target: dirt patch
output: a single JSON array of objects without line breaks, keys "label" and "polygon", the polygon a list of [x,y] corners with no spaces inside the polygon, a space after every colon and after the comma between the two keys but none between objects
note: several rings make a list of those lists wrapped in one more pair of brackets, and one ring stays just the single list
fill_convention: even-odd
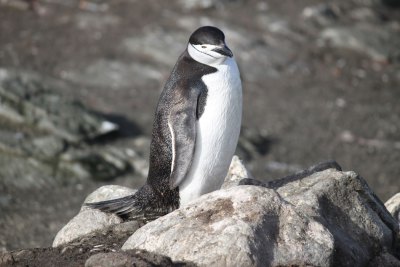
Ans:
[{"label": "dirt patch", "polygon": [[233,202],[229,199],[218,199],[213,202],[213,206],[212,210],[207,210],[197,215],[196,218],[198,219],[204,224],[208,225],[216,222],[224,218],[233,214],[234,210],[233,206]]}]

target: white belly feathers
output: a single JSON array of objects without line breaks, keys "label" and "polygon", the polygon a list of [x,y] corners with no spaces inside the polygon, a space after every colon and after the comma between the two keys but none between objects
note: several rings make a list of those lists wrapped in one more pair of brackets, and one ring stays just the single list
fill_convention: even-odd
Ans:
[{"label": "white belly feathers", "polygon": [[203,113],[197,123],[196,128],[197,136],[194,156],[191,167],[185,179],[179,187],[180,191],[181,206],[203,194],[219,189],[221,186],[227,173],[230,163],[236,148],[240,131],[242,112],[242,90],[239,72],[234,58],[228,58],[223,64],[216,66],[217,72],[204,76],[202,79],[208,89],[205,108]]}]

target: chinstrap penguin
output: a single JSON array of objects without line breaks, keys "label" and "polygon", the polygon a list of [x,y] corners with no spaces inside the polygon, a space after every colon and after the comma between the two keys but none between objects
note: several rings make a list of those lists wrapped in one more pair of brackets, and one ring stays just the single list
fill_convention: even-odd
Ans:
[{"label": "chinstrap penguin", "polygon": [[174,210],[203,194],[219,189],[223,182],[226,175],[238,141],[240,131],[242,112],[242,88],[239,70],[232,53],[226,44],[224,33],[216,27],[206,26],[198,29],[191,35],[187,47],[178,60],[161,94],[156,111],[153,127],[150,149],[150,163],[148,176],[146,184],[138,190],[136,194],[117,199],[93,203],[86,203],[87,206],[133,219],[143,219],[147,220],[157,218]]}]

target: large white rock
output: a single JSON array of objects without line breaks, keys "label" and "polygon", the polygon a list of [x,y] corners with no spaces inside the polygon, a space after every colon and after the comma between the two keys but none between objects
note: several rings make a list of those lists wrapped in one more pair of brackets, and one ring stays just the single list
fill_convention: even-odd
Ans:
[{"label": "large white rock", "polygon": [[[67,243],[75,239],[100,229],[113,225],[121,223],[123,220],[115,214],[108,213],[82,206],[80,212],[63,227],[57,234],[53,242],[53,248]],[[96,202],[118,198],[133,194],[137,191],[136,190],[121,186],[115,185],[110,185],[108,186],[104,186],[99,188],[92,193],[85,199],[84,203]]]},{"label": "large white rock", "polygon": [[[125,250],[136,248],[167,255],[174,261],[187,261],[204,266],[270,266],[273,262],[273,256],[278,249],[282,249],[299,260],[305,260],[312,251],[317,252],[318,259],[311,263],[317,266],[321,266],[329,260],[329,253],[334,249],[333,238],[323,225],[309,219],[298,213],[292,205],[286,203],[274,190],[255,186],[239,186],[224,190],[220,190],[204,196],[182,208],[170,214],[144,226],[128,239],[121,249]],[[277,243],[280,238],[281,242]]]},{"label": "large white rock", "polygon": [[397,224],[366,184],[364,180],[353,172],[342,172],[331,169],[300,179],[284,179],[276,183],[277,188],[269,188],[245,185],[219,190],[203,196],[183,207],[140,228],[125,243],[121,249],[142,249],[168,256],[174,261],[187,261],[203,266],[367,266],[369,262],[378,262],[382,264],[400,264],[393,255],[399,235]]}]

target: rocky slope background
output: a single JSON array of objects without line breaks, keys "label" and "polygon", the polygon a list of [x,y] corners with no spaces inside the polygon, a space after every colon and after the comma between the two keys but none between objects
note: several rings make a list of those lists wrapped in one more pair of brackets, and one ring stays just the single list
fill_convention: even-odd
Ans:
[{"label": "rocky slope background", "polygon": [[[385,201],[400,190],[400,117],[400,67],[400,11],[396,1],[362,0],[326,2],[308,0],[290,1],[177,1],[131,1],[125,0],[103,1],[88,1],[80,10],[76,0],[41,0],[41,15],[27,10],[25,2],[16,0],[0,0],[0,250],[50,246],[56,233],[77,213],[85,197],[97,187],[110,183],[135,188],[142,184],[146,176],[149,140],[154,110],[162,87],[176,59],[183,49],[190,33],[200,25],[213,24],[223,29],[240,66],[244,88],[244,117],[242,134],[237,152],[257,179],[269,181],[300,170],[324,159],[335,159],[347,170],[354,170],[365,179],[381,200]],[[389,229],[385,231],[379,246],[391,249]],[[347,245],[347,239],[339,242]]]}]

